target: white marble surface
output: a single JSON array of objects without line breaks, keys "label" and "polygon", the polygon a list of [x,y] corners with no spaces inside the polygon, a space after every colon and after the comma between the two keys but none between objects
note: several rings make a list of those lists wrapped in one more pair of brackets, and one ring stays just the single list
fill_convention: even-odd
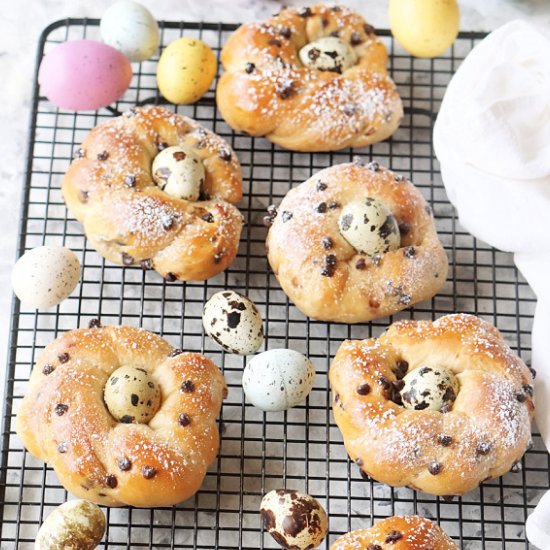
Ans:
[{"label": "white marble surface", "polygon": [[[10,275],[15,255],[20,200],[24,179],[31,90],[37,41],[41,30],[51,21],[70,16],[100,17],[103,10],[110,4],[112,0],[96,0],[92,2],[84,0],[15,0],[4,4],[0,21],[0,73],[3,83],[0,89],[2,112],[0,131],[1,156],[0,175],[0,306],[0,357],[5,357],[11,299]],[[198,0],[142,0],[152,11],[158,19],[171,20],[203,20],[233,22],[248,20],[265,16],[279,9],[282,3],[274,0],[218,0],[214,1]],[[550,24],[550,2],[546,0],[483,0],[461,0],[462,13],[461,28],[465,30],[490,30],[516,17],[532,20],[548,28]],[[347,4],[359,10],[377,27],[388,27],[387,0],[347,0]],[[293,4],[306,5],[307,1],[298,1]]]}]

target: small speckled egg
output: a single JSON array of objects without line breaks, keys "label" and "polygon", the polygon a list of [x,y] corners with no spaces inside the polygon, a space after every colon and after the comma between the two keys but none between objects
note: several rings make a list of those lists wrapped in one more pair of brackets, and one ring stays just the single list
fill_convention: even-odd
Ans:
[{"label": "small speckled egg", "polygon": [[209,46],[200,40],[189,38],[181,38],[168,45],[160,57],[157,70],[157,81],[160,92],[168,101],[177,104],[186,104],[195,102],[207,92],[216,73],[217,67],[217,60]]},{"label": "small speckled egg", "polygon": [[450,370],[439,367],[422,366],[410,372],[403,378],[404,386],[401,392],[401,396],[404,407],[411,410],[422,410],[427,409],[439,411],[445,406],[451,407],[455,400],[460,386],[458,379]]},{"label": "small speckled egg", "polygon": [[296,351],[289,349],[272,349],[255,356],[247,365],[244,370],[242,382],[244,392],[249,402],[263,411],[282,411],[293,407],[304,401],[313,387],[315,375],[314,367],[307,357]]},{"label": "small speckled egg", "polygon": [[32,249],[21,256],[15,265],[12,274],[12,283],[13,289],[18,298],[26,305],[39,309],[49,308],[58,304],[67,298],[73,291],[80,280],[81,268],[77,255],[69,249],[61,246],[42,246]]},{"label": "small speckled egg", "polygon": [[132,70],[129,60],[119,51],[101,42],[89,40],[76,40],[61,43],[46,54],[41,63],[39,71],[39,81],[42,93],[53,103],[60,108],[72,110],[94,110],[109,105],[122,96],[129,86],[132,79]]},{"label": "small speckled egg", "polygon": [[132,61],[142,61],[151,57],[159,47],[160,37],[158,25],[151,13],[141,4],[128,0],[121,0],[111,5],[103,14],[100,24],[100,30],[103,41],[107,44],[119,50]]},{"label": "small speckled egg", "polygon": [[153,161],[152,168],[152,175],[155,182],[160,188],[168,194],[174,197],[187,200],[194,201],[198,199],[200,195],[201,188],[205,180],[205,170],[202,162],[189,148],[182,146],[172,146],[164,149],[157,154]]},{"label": "small speckled egg", "polygon": [[234,291],[226,290],[214,294],[204,306],[202,319],[205,332],[225,350],[231,353],[243,355],[253,354],[261,347],[263,340],[263,323],[259,311],[253,302],[246,297]]},{"label": "small speckled egg", "polygon": [[338,223],[340,231],[345,240],[360,253],[372,256],[400,248],[400,235],[397,222],[386,205],[377,199],[368,197],[364,200],[351,202],[343,207]]},{"label": "small speckled egg", "polygon": [[278,489],[271,491],[264,496],[261,502],[260,509],[264,527],[279,545],[286,549],[301,550],[308,550],[318,547],[326,536],[328,528],[328,520],[326,512],[316,499],[306,494],[294,490]]},{"label": "small speckled egg", "polygon": [[40,527],[35,542],[35,550],[93,550],[98,546],[105,532],[106,522],[104,514],[96,504],[86,500],[71,500],[55,508]]},{"label": "small speckled egg", "polygon": [[160,405],[161,398],[160,389],[146,370],[141,368],[129,366],[122,366],[113,372],[109,378],[104,388],[104,400],[111,415],[117,420],[124,423],[148,423],[157,411]]},{"label": "small speckled egg", "polygon": [[322,71],[328,71],[341,73],[355,64],[358,59],[353,49],[345,42],[339,38],[335,37],[327,36],[314,41],[307,44],[300,49],[299,58],[305,66],[315,68]]}]

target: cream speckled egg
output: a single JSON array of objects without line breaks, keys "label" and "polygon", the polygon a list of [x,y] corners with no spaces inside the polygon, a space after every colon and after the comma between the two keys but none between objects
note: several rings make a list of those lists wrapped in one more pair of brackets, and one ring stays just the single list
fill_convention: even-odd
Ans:
[{"label": "cream speckled egg", "polygon": [[80,280],[81,268],[77,255],[69,249],[61,246],[42,246],[32,249],[21,256],[15,265],[12,274],[12,285],[15,293],[22,303],[38,309],[48,308],[58,304],[67,298],[73,291]]},{"label": "cream speckled egg", "polygon": [[439,411],[444,406],[452,406],[460,387],[458,379],[450,370],[439,367],[422,366],[411,371],[403,378],[404,386],[401,392],[401,399],[405,408],[413,410],[422,410],[427,409]]},{"label": "cream speckled egg", "polygon": [[282,411],[293,407],[304,401],[313,387],[315,375],[314,367],[309,359],[299,352],[289,349],[272,349],[255,356],[246,366],[243,373],[242,386],[248,401],[263,411]]},{"label": "cream speckled egg", "polygon": [[131,366],[122,366],[114,371],[109,378],[104,388],[104,400],[111,415],[117,420],[124,423],[148,423],[157,411],[160,405],[161,396],[159,387],[145,369]]},{"label": "cream speckled egg", "polygon": [[100,24],[100,30],[103,41],[107,44],[119,50],[132,61],[142,61],[150,58],[158,49],[160,42],[160,34],[157,22],[147,8],[136,2],[128,0],[121,0],[111,5],[103,14]]},{"label": "cream speckled egg", "polygon": [[94,550],[100,542],[105,532],[106,522],[104,514],[97,505],[86,500],[71,500],[57,507],[46,519],[40,528],[35,541],[35,550]]},{"label": "cream speckled egg", "polygon": [[323,71],[329,71],[341,73],[355,64],[358,59],[353,49],[345,42],[339,38],[328,36],[319,39],[309,43],[302,47],[299,53],[300,59],[305,66],[311,67]]},{"label": "cream speckled egg", "polygon": [[261,347],[263,340],[263,322],[257,307],[250,299],[234,291],[226,290],[214,294],[204,306],[202,319],[205,332],[225,350],[231,353],[243,355],[253,354]]},{"label": "cream speckled egg", "polygon": [[186,104],[195,102],[207,92],[216,73],[217,67],[217,60],[209,46],[200,40],[191,38],[181,38],[171,43],[163,52],[159,60],[157,71],[157,82],[161,93],[169,101],[176,104]]},{"label": "cream speckled egg", "polygon": [[187,147],[178,145],[165,148],[157,154],[153,161],[152,168],[152,175],[155,182],[160,188],[168,194],[174,197],[187,200],[194,201],[199,198],[202,186],[205,180],[205,170],[202,161]]},{"label": "cream speckled egg", "polygon": [[351,202],[343,207],[339,220],[339,226],[340,232],[347,242],[360,253],[374,256],[400,247],[400,236],[398,224],[388,207],[382,202],[368,196],[364,200]]},{"label": "cream speckled egg", "polygon": [[328,519],[325,511],[318,501],[309,495],[292,490],[281,489],[271,491],[264,496],[261,502],[260,511],[265,528],[278,544],[287,549],[306,550],[318,547],[326,536],[328,528]]}]

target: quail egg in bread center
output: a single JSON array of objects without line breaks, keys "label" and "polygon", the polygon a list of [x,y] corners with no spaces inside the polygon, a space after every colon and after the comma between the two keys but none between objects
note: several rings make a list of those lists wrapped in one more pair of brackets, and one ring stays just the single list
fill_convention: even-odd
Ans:
[{"label": "quail egg in bread center", "polygon": [[202,161],[189,148],[179,145],[165,148],[157,154],[153,161],[152,168],[152,175],[155,182],[162,190],[171,196],[185,200],[194,201],[199,198],[202,186],[205,180],[205,170]]},{"label": "quail egg in bread center", "polygon": [[338,223],[340,232],[346,241],[360,253],[372,256],[400,248],[400,234],[398,225],[390,210],[383,202],[367,196],[364,200],[349,202],[342,210]]},{"label": "quail egg in bread center", "polygon": [[439,411],[443,408],[450,408],[454,402],[460,387],[458,379],[450,370],[439,367],[423,366],[410,372],[403,378],[404,386],[401,392],[402,403],[405,408],[413,410],[422,410],[426,409]]},{"label": "quail egg in bread center", "polygon": [[129,366],[122,366],[113,372],[109,378],[104,389],[104,400],[111,415],[117,420],[124,423],[148,423],[157,411],[160,405],[161,396],[159,387],[145,369]]},{"label": "quail egg in bread center", "polygon": [[299,53],[299,57],[303,64],[308,67],[315,68],[322,71],[328,71],[341,73],[355,64],[358,59],[353,49],[345,42],[337,37],[327,36],[309,43],[302,47]]},{"label": "quail egg in bread center", "polygon": [[326,536],[328,528],[328,521],[326,512],[316,499],[308,495],[294,490],[278,489],[271,491],[264,496],[261,502],[260,511],[265,528],[278,544],[287,549],[306,550],[318,547]]}]

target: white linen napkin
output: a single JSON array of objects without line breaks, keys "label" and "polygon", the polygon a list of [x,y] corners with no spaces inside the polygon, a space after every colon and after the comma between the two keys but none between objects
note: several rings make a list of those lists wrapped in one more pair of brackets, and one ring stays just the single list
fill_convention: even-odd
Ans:
[{"label": "white linen napkin", "polygon": [[[440,162],[443,181],[450,200],[456,208],[461,222],[473,235],[500,249],[514,253],[515,263],[533,289],[538,299],[532,335],[532,365],[538,373],[535,386],[537,424],[546,446],[550,449],[550,283],[550,236],[547,229],[550,217],[550,40],[530,24],[518,20],[508,23],[492,33],[474,48],[453,77],[445,94],[434,129],[434,148]],[[528,520],[527,534],[531,542],[543,550],[550,550],[550,493],[547,493]]]}]

